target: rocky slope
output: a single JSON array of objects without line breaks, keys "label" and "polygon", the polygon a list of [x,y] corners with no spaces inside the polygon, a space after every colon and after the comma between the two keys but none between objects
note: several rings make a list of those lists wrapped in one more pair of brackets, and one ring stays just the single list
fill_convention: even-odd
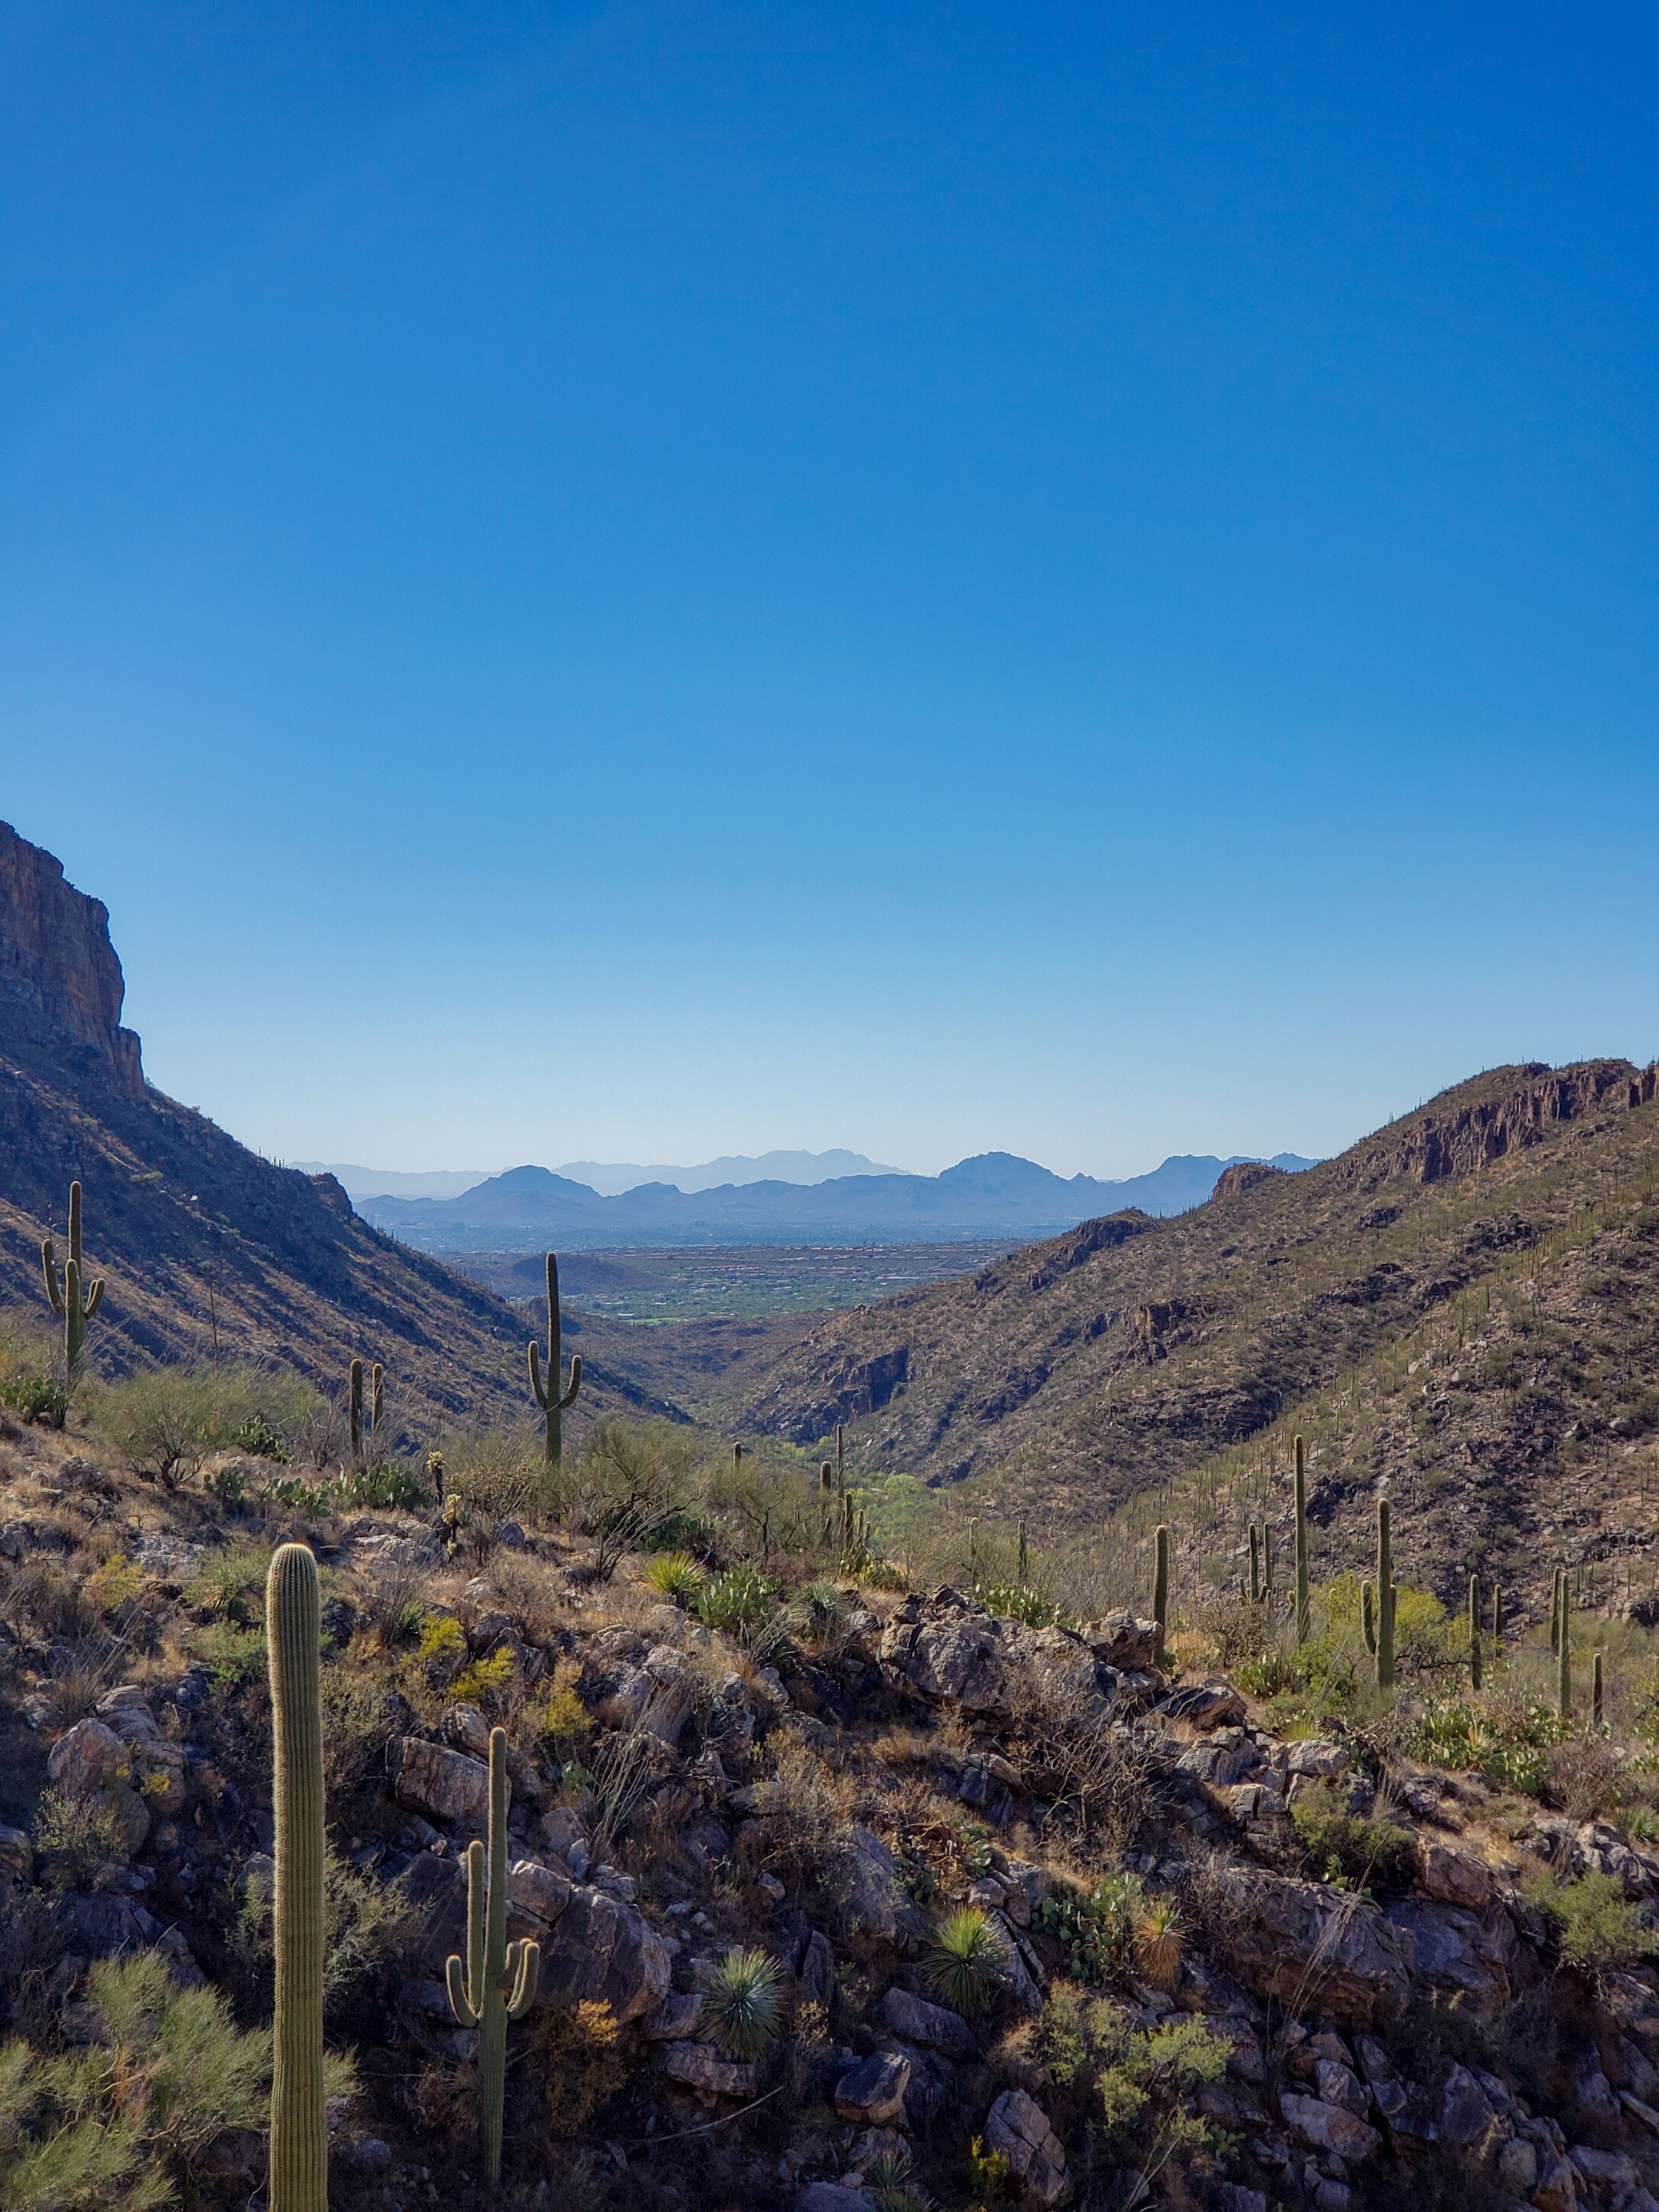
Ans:
[{"label": "rocky slope", "polygon": [[[465,1928],[460,1853],[483,1817],[486,1728],[499,1718],[512,1734],[511,1933],[536,1938],[544,1962],[538,2008],[512,2037],[503,2203],[690,2212],[890,2212],[918,2203],[1127,2206],[1149,2200],[1235,2212],[1460,2203],[1507,2212],[1652,2212],[1659,2175],[1659,1974],[1644,1957],[1659,1923],[1659,1867],[1624,1791],[1602,1776],[1611,1810],[1550,1813],[1485,1777],[1422,1766],[1377,1725],[1281,1736],[1260,1705],[1193,1662],[1177,1683],[1154,1666],[1154,1625],[1120,1613],[1079,1632],[1024,1627],[957,1595],[842,1589],[757,1650],[628,1578],[595,1587],[582,1547],[554,1531],[516,1530],[463,1562],[408,1516],[364,1516],[305,1528],[325,1566],[331,1832],[343,1863],[331,2039],[356,2051],[363,2091],[334,2117],[333,2202],[350,2212],[482,2206],[471,2108],[472,2038],[451,2020],[441,1973]],[[84,1445],[12,1426],[0,1450],[0,2028],[51,2050],[87,2039],[89,1966],[112,1951],[156,1948],[179,1984],[216,1984],[252,2021],[268,2006],[258,1914],[270,1873],[270,1727],[256,1626],[260,1569],[276,1522],[226,1519],[199,1493],[141,1492]],[[720,1960],[740,1946],[763,1948],[781,1979],[779,2031],[747,2056],[720,2043],[712,1987]],[[228,2212],[262,2185],[263,2142],[253,2130],[213,2136],[195,2161],[194,2203]],[[993,1957],[975,2002],[949,2002],[932,1948],[951,1909],[979,1915]],[[1611,1942],[1579,1964],[1540,1890],[1601,1898]],[[67,1589],[106,1614],[103,1674],[63,1634]],[[450,1632],[414,1640],[402,1623],[410,1601]]]},{"label": "rocky slope", "polygon": [[1175,1488],[1194,1516],[1231,1514],[1237,1543],[1272,1471],[1283,1474],[1292,1428],[1307,1432],[1316,1455],[1318,1519],[1348,1528],[1357,1559],[1366,1540],[1364,1511],[1342,1522],[1341,1502],[1391,1474],[1440,1516],[1428,1579],[1449,1591],[1474,1564],[1522,1583],[1548,1571],[1540,1537],[1584,1490],[1576,1541],[1641,1480],[1659,1418],[1650,1348],[1659,1313],[1659,1215],[1650,1203],[1659,1124],[1653,1071],[1609,1060],[1560,1070],[1521,1066],[1477,1078],[1304,1175],[1230,1169],[1210,1203],[1172,1222],[1119,1213],[902,1300],[827,1316],[790,1347],[769,1344],[723,1380],[725,1423],[813,1442],[845,1420],[862,1468],[897,1468],[963,1493],[981,1514],[1029,1513],[1053,1528],[1087,1526],[1133,1498]]},{"label": "rocky slope", "polygon": [[[66,884],[59,863],[0,823],[0,1298],[46,1315],[39,1252],[43,1234],[62,1231],[70,1179],[83,1184],[87,1258],[108,1286],[88,1349],[100,1364],[118,1371],[140,1354],[204,1358],[214,1348],[337,1377],[355,1354],[383,1361],[404,1416],[418,1423],[523,1404],[526,1330],[521,1318],[483,1289],[368,1227],[334,1179],[277,1168],[143,1081],[138,1038],[119,1024],[125,985],[102,904]],[[639,1386],[591,1361],[576,1431],[597,1412],[644,1403]]]}]

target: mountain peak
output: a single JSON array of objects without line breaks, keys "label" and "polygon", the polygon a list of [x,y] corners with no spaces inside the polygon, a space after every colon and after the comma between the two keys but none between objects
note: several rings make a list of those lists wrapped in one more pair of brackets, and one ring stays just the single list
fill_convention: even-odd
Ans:
[{"label": "mountain peak", "polygon": [[0,1025],[49,1047],[70,1046],[94,1054],[100,1073],[125,1091],[143,1091],[140,1038],[119,1024],[125,989],[123,971],[110,939],[107,908],[67,882],[61,861],[0,821]]}]

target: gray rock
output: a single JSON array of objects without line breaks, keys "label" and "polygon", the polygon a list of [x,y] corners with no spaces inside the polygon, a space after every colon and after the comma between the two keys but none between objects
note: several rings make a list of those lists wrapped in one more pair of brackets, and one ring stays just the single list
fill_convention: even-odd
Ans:
[{"label": "gray rock", "polygon": [[1525,2197],[1529,2196],[1538,2179],[1539,2163],[1537,2147],[1525,2138],[1517,2136],[1504,2144],[1498,2151],[1495,2171],[1498,2183],[1514,2197]]},{"label": "gray rock", "polygon": [[896,1866],[886,1845],[869,1830],[854,1826],[838,1854],[837,1869],[844,1909],[849,1927],[890,1942],[896,1929]]},{"label": "gray rock", "polygon": [[1322,1884],[1297,1881],[1243,1867],[1222,1869],[1219,1880],[1243,1920],[1247,1933],[1237,1951],[1238,1976],[1253,1996],[1303,2001],[1307,1988],[1317,1987],[1322,2009],[1346,2027],[1369,2027],[1376,2007],[1405,1984],[1412,1962],[1411,1938],[1355,1894],[1334,1892]]},{"label": "gray rock", "polygon": [[1252,2190],[1238,2184],[1222,2182],[1214,2191],[1215,2212],[1267,2212],[1267,2201],[1265,2192]]},{"label": "gray rock", "polygon": [[1419,1886],[1430,1899],[1478,1911],[1490,1903],[1493,1893],[1491,1872],[1483,1863],[1432,1838],[1420,1835],[1417,1842],[1417,1875]]},{"label": "gray rock", "polygon": [[797,2199],[797,2212],[870,2212],[874,2200],[866,2190],[819,2179],[808,2185]]},{"label": "gray rock", "polygon": [[1348,1771],[1352,1761],[1347,1749],[1339,1743],[1325,1739],[1307,1739],[1285,1745],[1285,1767],[1288,1773],[1310,1778],[1337,1778]]},{"label": "gray rock", "polygon": [[464,1701],[458,1701],[448,1708],[443,1717],[443,1732],[452,1745],[475,1756],[488,1760],[491,1729],[489,1722],[480,1708]]},{"label": "gray rock", "polygon": [[404,1737],[401,1741],[401,1756],[395,1784],[398,1802],[432,1819],[482,1827],[488,1815],[489,1772],[487,1765],[478,1758],[416,1738]]},{"label": "gray rock", "polygon": [[836,1981],[833,1950],[826,1936],[821,1931],[811,1930],[797,1957],[793,1971],[799,1996],[803,2002],[815,2002],[827,2012],[834,1998]]},{"label": "gray rock", "polygon": [[662,1940],[631,1905],[603,1891],[580,1884],[573,1887],[565,1910],[543,1939],[538,2002],[572,2004],[586,1999],[608,2002],[615,2020],[624,2024],[654,2009],[670,1988],[671,1961]]},{"label": "gray rock", "polygon": [[1318,2097],[1324,2102],[1340,2106],[1358,2117],[1364,2118],[1370,2107],[1367,2093],[1347,2066],[1338,2060],[1322,2057],[1316,2060],[1315,2076]]},{"label": "gray rock", "polygon": [[1022,2090],[1009,2090],[999,2096],[990,2109],[986,2124],[986,2142],[990,2149],[1006,2157],[1016,2177],[1042,2206],[1056,2205],[1069,2191],[1070,2179],[1063,2147],[1040,2105]]},{"label": "gray rock", "polygon": [[1385,1907],[1383,1918],[1407,1944],[1411,1978],[1431,1990],[1459,1993],[1468,2012],[1481,2019],[1490,2019],[1510,2000],[1511,1986],[1509,1966],[1519,1947],[1510,1917],[1497,1908],[1482,1916],[1456,1905],[1403,1899]]},{"label": "gray rock", "polygon": [[924,2000],[895,1986],[885,1992],[880,2011],[881,2023],[902,2041],[939,2051],[954,2059],[967,2059],[975,2052],[974,2037],[966,2020],[955,2011]]},{"label": "gray rock", "polygon": [[526,1859],[514,1862],[508,1869],[507,1890],[509,1905],[538,1924],[514,1931],[517,1934],[530,1934],[539,1942],[541,1930],[559,1920],[569,1901],[573,1883],[563,1869],[555,1869],[535,1860]]},{"label": "gray rock", "polygon": [[905,2094],[910,2081],[911,2063],[908,2057],[894,2052],[877,2052],[860,2061],[837,2081],[835,2094],[836,2108],[843,2118],[867,2125],[882,2126],[903,2119]]},{"label": "gray rock", "polygon": [[1279,2106],[1285,2125],[1316,2148],[1358,2163],[1381,2148],[1382,2138],[1376,2130],[1350,2112],[1321,2100],[1287,2090],[1280,2092]]},{"label": "gray rock", "polygon": [[121,1736],[102,1721],[87,1717],[66,1732],[52,1747],[46,1764],[50,1782],[66,1796],[83,1800],[101,1790],[126,1763],[126,1747]]},{"label": "gray rock", "polygon": [[672,2079],[709,2099],[720,2098],[747,2100],[757,2095],[758,2075],[753,2063],[729,2059],[714,2045],[699,2042],[673,2042],[663,2045],[660,2060],[663,2071]]},{"label": "gray rock", "polygon": [[1243,1723],[1247,1713],[1243,1697],[1224,1677],[1212,1677],[1202,1681],[1182,1686],[1162,1700],[1162,1709],[1170,1718],[1182,1721],[1202,1731]]},{"label": "gray rock", "polygon": [[331,2148],[331,2160],[342,2172],[354,2175],[370,2178],[386,2174],[392,2168],[392,2156],[389,2145],[379,2137],[364,2136],[336,2142]]},{"label": "gray rock", "polygon": [[660,2002],[656,2009],[643,2020],[641,2031],[645,2039],[651,2041],[694,2041],[702,2013],[703,1997],[700,1991],[676,1992],[671,1990]]},{"label": "gray rock", "polygon": [[0,1824],[0,1870],[27,1881],[33,1878],[33,1854],[29,1837],[24,1831]]},{"label": "gray rock", "polygon": [[1459,2063],[1451,2064],[1439,2089],[1440,2104],[1437,2121],[1439,2138],[1465,2148],[1483,2138],[1495,2117],[1492,2106],[1474,2075]]}]

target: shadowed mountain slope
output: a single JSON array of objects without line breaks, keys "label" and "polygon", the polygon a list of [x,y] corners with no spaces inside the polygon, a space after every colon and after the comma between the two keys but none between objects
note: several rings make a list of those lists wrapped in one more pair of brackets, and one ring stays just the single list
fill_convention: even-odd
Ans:
[{"label": "shadowed mountain slope", "polygon": [[[357,1218],[337,1181],[275,1166],[144,1081],[137,1037],[119,1025],[125,985],[102,904],[71,887],[54,859],[0,823],[0,1296],[49,1318],[41,1283],[40,1240],[49,1231],[62,1232],[70,1179],[82,1182],[88,1268],[107,1278],[106,1298],[88,1337],[94,1364],[119,1371],[140,1354],[207,1356],[216,1333],[226,1352],[282,1361],[327,1379],[340,1376],[354,1353],[385,1362],[394,1404],[415,1422],[527,1406],[524,1320],[486,1290],[396,1244]],[[600,1361],[589,1366],[580,1405],[584,1415],[646,1404],[639,1388]]]}]

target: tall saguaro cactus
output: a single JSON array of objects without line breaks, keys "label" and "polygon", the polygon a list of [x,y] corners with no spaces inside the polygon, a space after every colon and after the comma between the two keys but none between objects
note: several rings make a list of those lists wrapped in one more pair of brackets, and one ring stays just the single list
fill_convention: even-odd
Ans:
[{"label": "tall saguaro cactus", "polygon": [[1171,1553],[1170,1531],[1167,1524],[1159,1524],[1155,1532],[1155,1559],[1152,1607],[1158,1631],[1154,1662],[1160,1667],[1166,1665],[1168,1656],[1167,1641]]},{"label": "tall saguaro cactus", "polygon": [[1376,1510],[1376,1572],[1374,1603],[1377,1687],[1385,1690],[1393,1687],[1395,1674],[1395,1640],[1396,1589],[1392,1577],[1391,1534],[1391,1508],[1387,1496],[1378,1498]]},{"label": "tall saguaro cactus", "polygon": [[1567,1576],[1562,1571],[1559,1582],[1557,1650],[1558,1667],[1558,1714],[1560,1720],[1566,1721],[1571,1717],[1571,1674],[1570,1594]]},{"label": "tall saguaro cactus", "polygon": [[46,1290],[53,1311],[64,1322],[64,1342],[67,1380],[72,1384],[80,1364],[86,1322],[96,1314],[104,1294],[105,1282],[100,1277],[84,1287],[82,1228],[82,1188],[78,1179],[70,1182],[69,1196],[69,1253],[61,1288],[58,1281],[54,1242],[50,1236],[42,1241],[41,1254]]},{"label": "tall saguaro cactus", "polygon": [[486,1844],[476,1839],[468,1847],[468,1954],[464,1972],[461,1958],[452,1954],[447,1961],[447,1993],[455,2016],[463,2027],[477,2029],[479,2127],[487,2181],[491,2189],[499,2185],[503,2123],[506,2032],[508,2021],[520,2019],[534,2000],[540,1965],[539,1945],[526,1938],[507,1942],[507,1824],[509,1788],[506,1767],[507,1736],[496,1727],[489,1738],[489,1796]]},{"label": "tall saguaro cactus", "polygon": [[560,1382],[562,1365],[562,1337],[556,1255],[550,1251],[546,1255],[546,1275],[549,1339],[546,1379],[543,1379],[539,1344],[532,1340],[528,1347],[530,1376],[537,1404],[545,1413],[546,1430],[545,1460],[550,1468],[558,1465],[562,1457],[562,1413],[574,1403],[580,1385],[582,1364],[580,1354],[572,1355],[569,1386],[561,1395]]},{"label": "tall saguaro cactus", "polygon": [[323,2044],[325,1817],[320,1684],[320,1615],[317,1566],[309,1548],[289,1542],[276,1548],[269,1571],[266,1609],[273,1727],[275,1843],[275,2012],[269,2195],[269,2212],[326,2212],[327,2147]]},{"label": "tall saguaro cactus", "polygon": [[1295,1634],[1298,1647],[1307,1643],[1310,1633],[1310,1613],[1309,1549],[1306,1512],[1306,1484],[1304,1438],[1298,1435],[1293,1440],[1294,1459],[1293,1488],[1294,1497]]},{"label": "tall saguaro cactus", "polygon": [[1471,1573],[1468,1583],[1468,1654],[1472,1689],[1478,1691],[1482,1687],[1482,1655],[1480,1608],[1480,1585],[1478,1574]]},{"label": "tall saguaro cactus", "polygon": [[1249,1566],[1249,1601],[1253,1607],[1261,1602],[1263,1593],[1261,1577],[1261,1531],[1257,1524],[1251,1522],[1248,1527]]}]

